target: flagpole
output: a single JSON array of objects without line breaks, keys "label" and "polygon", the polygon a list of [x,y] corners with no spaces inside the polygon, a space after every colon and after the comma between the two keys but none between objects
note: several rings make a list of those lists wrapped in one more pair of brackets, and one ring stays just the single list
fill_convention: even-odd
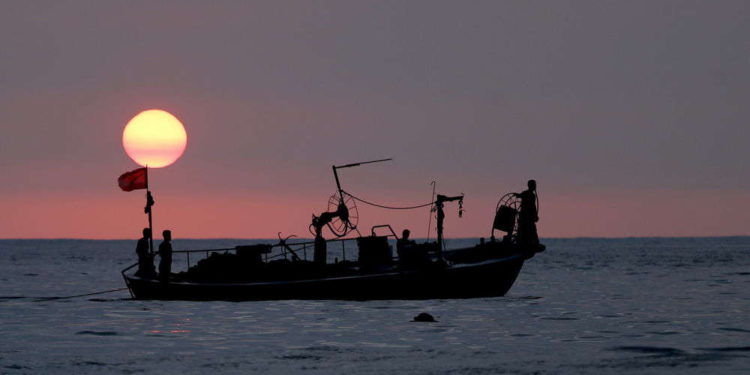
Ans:
[{"label": "flagpole", "polygon": [[148,166],[146,166],[146,175],[145,180],[147,192],[147,198],[148,218],[149,230],[151,234],[149,238],[149,248],[152,255],[154,254],[153,247],[153,238],[152,215],[152,211],[150,201],[151,195],[149,187],[148,176]]}]

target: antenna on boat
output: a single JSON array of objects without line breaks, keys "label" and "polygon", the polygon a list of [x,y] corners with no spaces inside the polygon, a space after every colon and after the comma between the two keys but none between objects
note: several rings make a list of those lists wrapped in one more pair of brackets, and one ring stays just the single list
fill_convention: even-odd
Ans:
[{"label": "antenna on boat", "polygon": [[332,166],[333,171],[339,194],[339,198],[343,200],[343,190],[341,187],[340,181],[337,172],[338,169],[340,169],[358,166],[365,164],[368,164],[389,161],[394,160],[391,158],[386,159],[382,159],[363,162],[353,163],[344,165],[336,166],[337,165]]},{"label": "antenna on boat", "polygon": [[432,189],[431,202],[430,209],[428,215],[428,225],[427,238],[427,242],[429,242],[430,238],[431,228],[431,224],[433,212],[435,212],[435,206],[434,208],[435,198],[436,182],[434,179],[430,184],[432,185]]}]

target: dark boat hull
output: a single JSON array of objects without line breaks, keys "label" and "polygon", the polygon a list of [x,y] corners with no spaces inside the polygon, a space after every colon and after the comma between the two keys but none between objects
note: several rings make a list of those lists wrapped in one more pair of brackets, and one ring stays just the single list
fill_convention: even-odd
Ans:
[{"label": "dark boat hull", "polygon": [[130,275],[125,276],[126,282],[134,297],[138,299],[183,300],[222,300],[237,301],[260,300],[303,299],[374,300],[379,299],[423,299],[468,298],[503,296],[511,288],[528,256],[520,254],[470,263],[463,263],[447,267],[418,270],[392,271],[351,276],[301,280],[238,283],[216,283],[172,282],[164,283],[154,279],[146,279]]}]

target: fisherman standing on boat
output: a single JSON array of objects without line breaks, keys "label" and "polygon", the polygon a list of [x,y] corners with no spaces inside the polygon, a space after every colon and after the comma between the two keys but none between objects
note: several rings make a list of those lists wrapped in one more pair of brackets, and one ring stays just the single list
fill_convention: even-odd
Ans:
[{"label": "fisherman standing on boat", "polygon": [[171,230],[163,230],[163,242],[159,246],[160,263],[159,264],[159,275],[162,282],[168,282],[171,271],[172,254],[171,237]]},{"label": "fisherman standing on boat", "polygon": [[401,267],[410,268],[414,268],[425,267],[431,263],[430,257],[428,253],[428,248],[424,245],[418,245],[415,241],[410,239],[410,230],[404,228],[401,238],[397,240],[397,249],[399,260]]},{"label": "fisherman standing on boat", "polygon": [[397,251],[400,257],[406,252],[408,248],[412,247],[416,244],[415,241],[409,239],[410,235],[410,229],[404,229],[402,233],[402,237],[397,240]]},{"label": "fisherman standing on boat", "polygon": [[521,206],[519,215],[518,230],[518,243],[524,248],[536,251],[539,246],[539,242],[536,225],[538,221],[536,186],[536,180],[529,180],[527,184],[528,189],[520,193],[513,194],[521,199]]},{"label": "fisherman standing on boat", "polygon": [[150,278],[155,275],[155,271],[153,263],[153,257],[149,250],[149,240],[151,237],[151,230],[148,228],[144,228],[142,232],[143,237],[137,241],[136,251],[138,258],[138,271],[136,272],[136,276]]}]

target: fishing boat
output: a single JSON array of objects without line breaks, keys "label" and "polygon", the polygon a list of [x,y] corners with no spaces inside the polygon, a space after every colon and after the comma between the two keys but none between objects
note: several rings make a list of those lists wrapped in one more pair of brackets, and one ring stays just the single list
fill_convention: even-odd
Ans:
[{"label": "fishing boat", "polygon": [[[379,299],[433,299],[491,297],[505,295],[514,283],[525,261],[544,249],[538,242],[525,240],[518,235],[520,204],[518,194],[510,193],[503,196],[497,204],[490,237],[465,248],[446,250],[443,235],[446,203],[457,201],[459,217],[463,212],[463,196],[433,195],[434,199],[426,204],[409,207],[396,207],[374,204],[342,190],[338,174],[339,169],[388,160],[384,159],[332,167],[338,191],[329,200],[329,210],[319,215],[314,215],[309,229],[315,240],[291,242],[291,235],[283,239],[280,232],[276,243],[241,245],[231,248],[187,250],[174,251],[174,256],[185,256],[188,270],[158,277],[135,272],[136,263],[120,271],[133,298],[167,300],[226,300],[230,301],[302,299],[374,300]],[[417,243],[400,236],[387,224],[373,226],[365,236],[357,228],[358,216],[357,202],[393,209],[430,207],[436,218],[436,242]],[[336,238],[323,238],[324,229]]]}]

